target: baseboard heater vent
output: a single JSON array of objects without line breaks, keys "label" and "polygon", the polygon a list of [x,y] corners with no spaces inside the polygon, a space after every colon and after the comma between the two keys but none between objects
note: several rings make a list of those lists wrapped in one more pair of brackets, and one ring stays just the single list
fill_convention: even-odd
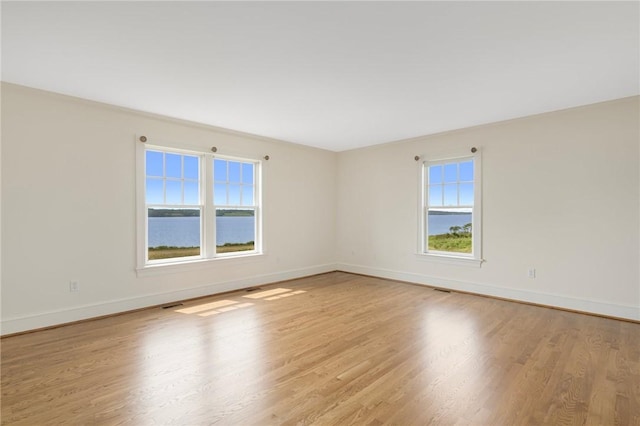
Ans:
[{"label": "baseboard heater vent", "polygon": [[447,293],[451,293],[451,290],[439,288],[434,288],[435,292],[436,291]]},{"label": "baseboard heater vent", "polygon": [[184,305],[181,303],[175,303],[177,304],[165,305],[167,306],[162,306],[162,309],[169,309],[175,307]]},{"label": "baseboard heater vent", "polygon": [[249,292],[251,292],[259,290],[261,290],[261,288],[259,287],[251,287],[253,288],[249,288],[244,291]]}]

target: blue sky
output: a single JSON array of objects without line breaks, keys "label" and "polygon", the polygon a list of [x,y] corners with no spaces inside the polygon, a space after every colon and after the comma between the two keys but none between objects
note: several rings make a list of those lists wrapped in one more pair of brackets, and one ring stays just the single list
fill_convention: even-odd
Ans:
[{"label": "blue sky", "polygon": [[253,205],[254,195],[254,165],[250,163],[245,163],[220,159],[214,159],[214,204],[219,205],[237,205],[248,206]]},{"label": "blue sky", "polygon": [[473,160],[461,162],[455,162],[428,166],[428,195],[429,207],[445,210],[448,207],[452,207],[473,206],[474,186],[473,182],[474,170]]},{"label": "blue sky", "polygon": [[[196,205],[200,204],[199,178],[200,174],[200,156],[146,150],[146,204]],[[213,159],[214,185],[214,204],[225,206],[252,206],[254,202],[254,164],[250,163],[220,159]]]}]

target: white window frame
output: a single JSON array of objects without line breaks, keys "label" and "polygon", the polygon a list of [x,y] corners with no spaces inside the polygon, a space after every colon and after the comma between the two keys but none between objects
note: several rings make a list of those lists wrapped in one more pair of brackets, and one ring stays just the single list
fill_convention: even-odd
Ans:
[{"label": "white window frame", "polygon": [[[202,258],[204,245],[203,244],[205,234],[203,221],[206,211],[204,203],[204,194],[203,190],[204,184],[203,161],[204,159],[200,153],[190,152],[185,150],[162,147],[151,145],[145,145],[143,150],[142,173],[144,176],[144,191],[142,196],[145,198],[144,203],[144,226],[145,230],[144,253],[144,257],[145,265],[155,265],[188,261]],[[147,179],[146,170],[146,151],[151,151],[181,155],[186,155],[198,157],[200,163],[198,180],[199,186],[199,204],[194,204],[146,203],[146,183]],[[169,209],[200,210],[200,248],[201,254],[197,256],[176,257],[165,259],[151,260],[147,259],[148,253],[148,208],[165,209]],[[163,176],[161,180],[168,181],[175,181],[186,180],[183,178],[172,178]],[[167,187],[165,182],[163,187]],[[164,190],[166,198],[166,188]]]},{"label": "white window frame", "polygon": [[[216,217],[216,209],[223,209],[253,210],[255,219],[254,245],[254,249],[245,251],[222,253],[216,253],[215,231],[206,235],[212,239],[208,242],[207,247],[211,249],[210,257],[220,258],[231,257],[235,257],[245,255],[258,254],[262,253],[262,244],[261,231],[262,225],[261,216],[261,190],[260,192],[261,161],[229,156],[213,155],[208,165],[211,172],[209,181],[213,189],[208,193],[213,195],[209,197],[210,203],[210,210],[213,216],[208,223],[213,223],[215,229]],[[254,165],[254,180],[253,184],[254,190],[254,203],[250,205],[215,204],[215,194],[213,188],[218,181],[214,181],[214,168],[212,164],[215,159],[235,161],[242,163],[250,163]]]},{"label": "white window frame", "polygon": [[[194,264],[201,265],[208,262],[224,259],[246,259],[264,254],[262,201],[263,163],[262,159],[243,155],[220,155],[216,153],[203,151],[202,147],[197,147],[161,141],[152,141],[147,138],[147,142],[141,142],[136,136],[136,168],[137,252],[137,271],[138,275],[156,274],[162,271],[177,272],[195,267]],[[146,195],[146,170],[145,166],[147,150],[196,156],[200,157],[200,205],[162,205],[158,207],[201,209],[201,247],[199,256],[181,257],[157,260],[148,260],[148,225]],[[222,253],[216,253],[216,207],[213,194],[213,162],[215,158],[254,164],[254,206],[238,206],[238,208],[250,208],[255,211],[255,237],[253,250]]]},{"label": "white window frame", "polygon": [[[482,161],[480,151],[476,149],[475,153],[463,152],[457,152],[443,156],[420,156],[424,160],[419,162],[419,198],[420,202],[419,209],[419,230],[417,254],[421,258],[434,261],[469,266],[479,266],[483,263],[482,253]],[[472,208],[472,254],[428,250],[428,241],[429,182],[428,170],[430,166],[462,162],[470,159],[474,161],[474,202]]]}]

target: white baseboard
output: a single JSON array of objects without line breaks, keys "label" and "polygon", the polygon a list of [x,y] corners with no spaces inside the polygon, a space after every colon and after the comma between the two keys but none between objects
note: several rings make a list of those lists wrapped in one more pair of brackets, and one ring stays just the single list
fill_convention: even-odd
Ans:
[{"label": "white baseboard", "polygon": [[90,304],[62,310],[43,312],[25,316],[3,319],[0,323],[0,335],[6,335],[84,320],[178,301],[205,296],[261,285],[334,271],[336,270],[336,264],[327,264],[249,277],[176,291],[142,296],[133,298],[114,300],[102,303]]},{"label": "white baseboard", "polygon": [[43,328],[83,320],[199,297],[292,279],[330,272],[336,270],[378,277],[496,297],[614,317],[635,320],[640,320],[640,306],[620,305],[545,293],[527,291],[447,279],[418,274],[351,264],[339,264],[327,264],[249,277],[182,290],[79,306],[69,309],[43,312],[26,316],[3,319],[0,323],[0,335],[5,335]]},{"label": "white baseboard", "polygon": [[586,299],[582,299],[553,294],[529,291],[447,279],[418,274],[351,264],[339,263],[336,268],[341,271],[373,276],[424,285],[513,300],[566,309],[588,313],[633,320],[640,320],[640,306],[614,304]]}]

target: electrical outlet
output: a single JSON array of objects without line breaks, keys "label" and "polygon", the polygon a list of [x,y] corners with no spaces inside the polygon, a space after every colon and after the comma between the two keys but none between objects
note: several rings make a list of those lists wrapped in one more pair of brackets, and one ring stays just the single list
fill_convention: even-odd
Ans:
[{"label": "electrical outlet", "polygon": [[79,290],[79,285],[77,281],[70,281],[69,284],[69,291],[72,292],[78,292]]},{"label": "electrical outlet", "polygon": [[536,269],[534,268],[529,268],[528,271],[528,278],[531,279],[535,279],[536,277]]}]

